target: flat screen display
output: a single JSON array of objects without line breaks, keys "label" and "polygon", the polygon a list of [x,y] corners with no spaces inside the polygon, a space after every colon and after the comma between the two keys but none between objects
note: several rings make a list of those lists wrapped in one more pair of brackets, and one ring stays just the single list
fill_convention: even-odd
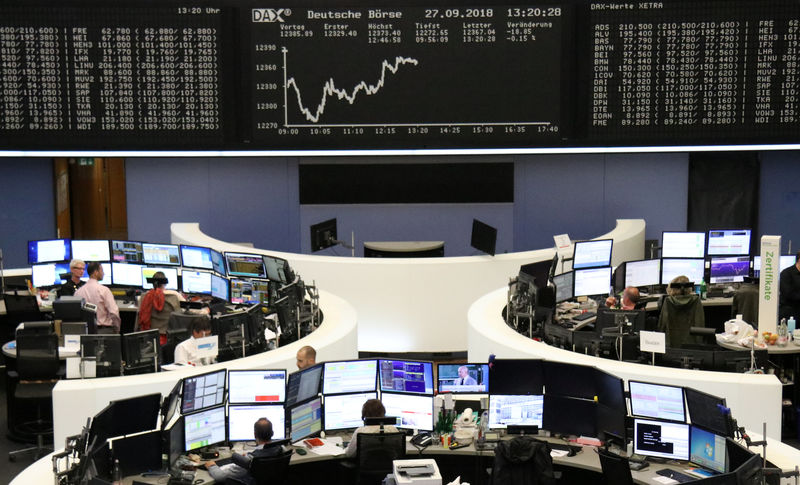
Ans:
[{"label": "flat screen display", "polygon": [[377,392],[368,392],[366,393],[345,394],[337,395],[325,396],[324,403],[324,422],[326,430],[353,429],[357,428],[363,425],[361,413],[362,407],[365,402],[371,399],[377,399]]},{"label": "flat screen display", "polygon": [[112,284],[121,286],[143,287],[142,273],[143,265],[122,263],[112,262]]},{"label": "flat screen display", "polygon": [[606,240],[597,240],[577,242],[575,244],[573,259],[573,269],[589,268],[607,266],[611,265],[611,260],[613,240],[608,239]]},{"label": "flat screen display", "polygon": [[272,440],[280,440],[285,439],[285,410],[282,404],[253,404],[251,405],[229,405],[228,410],[228,440],[232,442],[241,441],[255,441],[254,430],[254,423],[261,418],[266,418],[272,423],[273,431]]},{"label": "flat screen display", "polygon": [[142,273],[142,287],[145,289],[149,289],[153,288],[152,283],[148,283],[147,279],[152,278],[156,272],[163,272],[168,281],[165,287],[167,289],[178,291],[178,273],[177,268],[167,267],[142,267],[141,271]]},{"label": "flat screen display", "polygon": [[537,426],[541,429],[543,422],[544,401],[542,395],[528,395],[524,396],[512,395],[497,395],[493,394],[489,396],[489,427],[492,429],[503,429],[510,425],[515,426]]},{"label": "flat screen display", "polygon": [[387,391],[418,394],[433,394],[433,375],[431,362],[421,362],[397,360],[383,360],[382,358],[379,362],[379,374],[381,391]]},{"label": "flat screen display", "polygon": [[111,255],[109,241],[107,240],[73,240],[71,242],[72,258],[82,260],[86,262],[95,261],[111,261]]},{"label": "flat screen display", "polygon": [[267,278],[271,280],[286,284],[290,283],[293,278],[289,273],[288,268],[288,262],[285,260],[280,258],[269,256],[264,256],[263,258],[267,273]]},{"label": "flat screen display", "polygon": [[226,438],[226,418],[224,405],[218,407],[183,416],[184,426],[185,451],[193,450],[224,442]]},{"label": "flat screen display", "polygon": [[543,361],[536,359],[495,359],[490,369],[489,393],[500,395],[538,395],[543,394],[544,381],[543,370]]},{"label": "flat screen display", "polygon": [[265,279],[250,279],[230,278],[230,301],[234,304],[243,304],[250,305],[260,303],[267,305],[269,304],[269,281]]},{"label": "flat screen display", "polygon": [[322,363],[311,367],[289,374],[288,378],[286,396],[286,405],[291,406],[297,403],[305,401],[318,395],[320,391],[321,379],[323,368]]},{"label": "flat screen display", "polygon": [[728,471],[726,465],[726,438],[692,425],[690,429],[690,461],[700,466],[710,469],[719,473],[724,473]]},{"label": "flat screen display", "polygon": [[437,368],[438,384],[438,392],[465,393],[488,393],[489,387],[489,368],[488,364],[438,364]]},{"label": "flat screen display", "polygon": [[686,422],[683,387],[642,382],[630,380],[629,384],[631,409],[631,414],[635,416],[648,417],[666,420]]},{"label": "flat screen display", "polygon": [[703,232],[668,232],[666,231],[662,233],[662,248],[661,252],[662,258],[705,258],[705,238],[706,234]]},{"label": "flat screen display", "polygon": [[708,247],[707,254],[710,256],[742,255],[746,256],[750,255],[751,229],[739,229],[737,230],[712,230],[708,232]]},{"label": "flat screen display", "polygon": [[377,369],[377,360],[358,360],[356,361],[350,361],[328,362],[324,363],[323,384],[323,395],[332,394],[376,391]]},{"label": "flat screen display", "polygon": [[[779,261],[779,271],[782,271],[790,266],[794,265],[796,261],[796,256],[792,255],[781,255]],[[760,278],[761,260],[761,256],[754,256],[753,261],[753,273],[755,278]]]},{"label": "flat screen display", "polygon": [[636,418],[634,422],[634,453],[646,456],[650,456],[668,459],[685,461],[689,459],[689,439],[690,433],[689,424],[640,419]]},{"label": "flat screen display", "polygon": [[213,270],[213,265],[211,255],[211,249],[206,247],[180,245],[180,251],[182,263],[182,266],[192,268]]},{"label": "flat screen display", "polygon": [[323,428],[323,415],[322,411],[321,396],[288,409],[289,418],[289,425],[291,440],[294,442],[319,433]]},{"label": "flat screen display", "polygon": [[283,403],[285,399],[286,383],[286,370],[230,370],[228,377],[229,402],[238,404],[251,403]]},{"label": "flat screen display", "polygon": [[387,417],[394,417],[398,418],[397,428],[402,428],[429,431],[433,431],[433,396],[387,393],[381,393],[381,401],[385,408]]},{"label": "flat screen display", "polygon": [[603,295],[609,294],[611,282],[611,267],[603,267],[601,268],[578,269],[573,271],[574,285],[574,297],[580,296]]},{"label": "flat screen display", "polygon": [[125,263],[144,264],[144,257],[141,242],[130,241],[111,240],[111,260],[114,262]]},{"label": "flat screen display", "polygon": [[573,272],[571,271],[553,277],[553,283],[556,288],[556,302],[558,303],[572,299],[574,297],[573,292]]},{"label": "flat screen display", "polygon": [[727,436],[732,436],[732,424],[730,418],[730,412],[726,406],[725,399],[690,388],[685,388],[686,403],[691,423],[720,435]]},{"label": "flat screen display", "polygon": [[704,279],[705,267],[705,263],[704,259],[662,259],[661,283],[665,285],[669,284],[673,279],[679,276],[685,276],[692,282],[699,284]]},{"label": "flat screen display", "polygon": [[262,255],[241,253],[232,253],[226,252],[225,255],[227,266],[227,274],[230,276],[239,276],[257,278],[266,278],[266,271]]},{"label": "flat screen display", "polygon": [[182,414],[185,414],[219,405],[224,404],[225,394],[226,388],[225,384],[226,378],[226,369],[222,370],[190,377],[184,378],[182,387],[183,391],[181,410]]},{"label": "flat screen display", "polygon": [[182,291],[189,294],[195,294],[210,295],[212,290],[211,272],[200,271],[196,271],[184,269],[181,273]]},{"label": "flat screen display", "polygon": [[651,260],[632,261],[626,262],[625,273],[625,286],[641,287],[645,286],[658,285],[660,282],[660,259],[649,259]]},{"label": "flat screen display", "polygon": [[[99,283],[107,286],[112,284],[112,280],[113,268],[112,263],[108,262],[102,262],[101,265],[104,274],[103,278]],[[88,265],[84,270],[84,272],[80,279],[83,281],[89,281]]]},{"label": "flat screen display", "polygon": [[227,301],[229,301],[229,281],[224,277],[219,276],[215,274],[211,274],[211,293],[212,297]]},{"label": "flat screen display", "polygon": [[743,282],[745,277],[750,275],[750,260],[749,256],[731,256],[727,257],[715,257],[710,259],[710,267],[709,282],[712,284],[738,283]]},{"label": "flat screen display", "polygon": [[39,288],[62,285],[69,281],[66,279],[62,279],[61,274],[70,273],[69,263],[45,263],[43,264],[35,264],[31,266],[32,276],[32,283],[34,287]]},{"label": "flat screen display", "polygon": [[71,259],[71,247],[69,239],[57,239],[53,240],[37,240],[28,242],[28,264],[68,261]]},{"label": "flat screen display", "polygon": [[216,272],[224,276],[228,275],[227,274],[224,256],[223,254],[215,250],[211,249],[211,253],[212,269]]},{"label": "flat screen display", "polygon": [[177,245],[148,243],[143,243],[142,246],[145,264],[156,265],[171,265],[178,266],[181,264],[179,247]]}]

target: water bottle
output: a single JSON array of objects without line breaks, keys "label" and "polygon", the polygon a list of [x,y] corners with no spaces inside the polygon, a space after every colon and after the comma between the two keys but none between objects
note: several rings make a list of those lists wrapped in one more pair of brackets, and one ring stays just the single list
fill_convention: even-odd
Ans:
[{"label": "water bottle", "polygon": [[790,316],[787,323],[788,329],[789,334],[793,334],[796,328],[796,322],[794,316]]},{"label": "water bottle", "polygon": [[707,298],[707,286],[704,280],[705,279],[701,280],[700,288],[701,292],[700,296],[703,301]]},{"label": "water bottle", "polygon": [[114,460],[112,475],[112,485],[122,485],[123,481],[122,478],[122,474],[119,462],[119,458]]}]

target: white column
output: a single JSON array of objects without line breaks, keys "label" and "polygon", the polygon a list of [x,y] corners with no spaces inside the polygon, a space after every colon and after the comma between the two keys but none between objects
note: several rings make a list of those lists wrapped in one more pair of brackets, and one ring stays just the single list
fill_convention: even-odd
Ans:
[{"label": "white column", "polygon": [[761,259],[759,297],[758,330],[762,331],[776,332],[777,326],[779,299],[780,258],[781,236],[774,236],[764,235],[761,239],[761,248],[760,253]]}]

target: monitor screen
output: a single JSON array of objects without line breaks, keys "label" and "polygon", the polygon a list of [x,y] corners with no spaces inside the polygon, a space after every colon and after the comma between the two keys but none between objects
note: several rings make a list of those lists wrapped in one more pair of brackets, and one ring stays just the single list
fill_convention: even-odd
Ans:
[{"label": "monitor screen", "polygon": [[668,232],[666,231],[662,233],[662,247],[661,254],[662,258],[705,258],[705,232]]},{"label": "monitor screen", "polygon": [[433,394],[433,375],[431,362],[420,362],[396,360],[382,360],[379,360],[379,372],[381,391],[388,391],[419,394]]},{"label": "monitor screen", "polygon": [[32,283],[34,287],[41,288],[65,284],[69,280],[60,278],[62,274],[70,273],[69,263],[44,263],[42,264],[35,264],[31,266],[32,278]]},{"label": "monitor screen", "polygon": [[629,383],[631,410],[633,416],[649,417],[667,420],[685,422],[686,420],[684,405],[684,393],[682,387],[642,382],[630,380]]},{"label": "monitor screen", "polygon": [[514,395],[499,395],[491,394],[489,397],[489,428],[494,429],[498,429],[505,428],[509,425],[516,426],[537,426],[541,428],[543,424],[543,416],[544,406],[543,395],[528,395],[524,396]]},{"label": "monitor screen", "polygon": [[630,261],[626,263],[625,272],[625,279],[624,286],[642,287],[645,286],[658,285],[660,282],[660,259],[649,259],[651,260]]},{"label": "monitor screen", "polygon": [[261,418],[266,418],[272,423],[273,429],[273,433],[272,440],[280,440],[285,439],[285,410],[282,404],[254,404],[250,405],[229,405],[228,410],[228,440],[232,442],[239,441],[255,441],[254,430],[254,423]]},{"label": "monitor screen", "polygon": [[[99,283],[107,286],[112,284],[112,263],[108,262],[102,262],[101,265],[103,269],[104,277]],[[84,270],[84,272],[80,279],[83,281],[88,281],[89,277],[88,270],[88,265]]]},{"label": "monitor screen", "polygon": [[68,261],[72,259],[71,254],[70,239],[56,239],[54,240],[36,240],[28,242],[28,264]]},{"label": "monitor screen", "polygon": [[79,259],[85,261],[111,261],[111,256],[109,242],[108,240],[76,240],[72,239],[71,244],[72,258]]},{"label": "monitor screen", "polygon": [[321,396],[309,401],[292,407],[288,409],[289,417],[289,425],[291,440],[294,442],[319,433],[323,429]]},{"label": "monitor screen", "polygon": [[519,276],[519,280],[526,281],[538,288],[542,288],[547,286],[552,264],[552,262],[549,258],[548,260],[540,261],[523,265],[520,267]]},{"label": "monitor screen", "polygon": [[114,262],[125,263],[144,264],[144,256],[141,242],[112,240],[111,243],[111,260]]},{"label": "monitor screen", "polygon": [[210,295],[212,290],[211,273],[203,271],[183,270],[181,271],[182,290],[184,293]]},{"label": "monitor screen", "polygon": [[211,274],[211,293],[212,297],[227,301],[229,301],[230,296],[229,293],[229,281],[224,277],[219,276],[215,274]]},{"label": "monitor screen", "polygon": [[323,394],[331,394],[376,391],[377,364],[377,360],[358,360],[354,361],[350,361],[328,362],[324,363],[323,384]]},{"label": "monitor screen", "polygon": [[291,283],[294,278],[289,268],[288,262],[285,260],[280,258],[269,256],[263,256],[268,279],[285,284]]},{"label": "monitor screen", "polygon": [[727,471],[726,466],[726,438],[692,425],[690,428],[690,461],[700,466],[710,469],[719,473],[724,473]]},{"label": "monitor screen", "polygon": [[287,383],[286,400],[286,405],[291,406],[297,403],[302,402],[317,396],[320,392],[321,379],[323,368],[322,363],[311,367],[289,374]]},{"label": "monitor screen", "polygon": [[167,289],[178,291],[178,273],[177,268],[167,267],[142,267],[142,287],[145,289],[149,289],[153,288],[152,283],[148,283],[147,279],[152,277],[157,272],[163,272],[168,281],[165,287]]},{"label": "monitor screen", "polygon": [[250,279],[230,278],[230,301],[234,304],[243,304],[250,305],[260,303],[267,305],[269,304],[269,281],[265,279]]},{"label": "monitor screen", "polygon": [[160,430],[137,435],[129,437],[116,439],[112,442],[113,454],[114,459],[118,460],[121,472],[123,476],[129,476],[136,475],[147,472],[151,472],[160,470],[162,465],[162,452],[161,454],[162,439]]},{"label": "monitor screen", "polygon": [[611,267],[606,267],[598,268],[580,269],[573,271],[574,283],[574,297],[580,296],[605,295],[609,294],[611,282]]},{"label": "monitor screen", "polygon": [[707,253],[709,256],[744,255],[750,255],[751,229],[739,229],[737,230],[712,230],[708,232],[708,248]]},{"label": "monitor screen", "polygon": [[556,288],[556,302],[558,303],[569,300],[573,298],[573,272],[572,271],[553,276],[553,283]]},{"label": "monitor screen", "polygon": [[542,367],[544,361],[536,359],[495,359],[490,369],[489,393],[501,395],[539,395],[543,393],[544,380]]},{"label": "monitor screen", "polygon": [[122,372],[121,336],[117,334],[112,335],[104,334],[94,334],[90,335],[80,335],[81,356],[86,357],[94,357],[96,365],[96,377],[104,377],[119,376]]},{"label": "monitor screen", "polygon": [[122,336],[122,347],[126,370],[127,369],[146,367],[151,372],[156,372],[158,367],[158,356],[160,352],[159,341],[159,331],[156,329],[148,330],[124,334]]},{"label": "monitor screen", "polygon": [[286,370],[230,370],[228,377],[229,403],[281,403],[285,401],[286,383]]},{"label": "monitor screen", "polygon": [[609,266],[611,262],[612,248],[613,240],[607,239],[605,240],[597,240],[577,242],[575,244],[573,258],[573,269],[587,268]]},{"label": "monitor screen", "polygon": [[597,371],[594,367],[574,364],[564,362],[546,361],[542,361],[545,387],[545,394],[550,395],[558,395],[577,398],[590,399],[594,399],[597,393],[595,384],[598,378]]},{"label": "monitor screen", "polygon": [[488,384],[489,380],[489,368],[488,364],[437,364],[438,388],[439,393],[447,392],[456,393],[488,393],[489,388]]},{"label": "monitor screen", "polygon": [[688,277],[689,281],[698,284],[704,280],[705,267],[705,263],[704,259],[663,259],[661,263],[662,267],[661,278],[661,283],[665,285],[669,284],[675,278],[682,275]]},{"label": "monitor screen", "polygon": [[141,287],[143,286],[142,273],[143,265],[122,263],[112,262],[112,284],[120,286],[128,286]]},{"label": "monitor screen", "polygon": [[709,282],[712,284],[737,283],[743,282],[745,277],[750,274],[750,261],[749,256],[732,256],[728,257],[715,257],[710,259],[710,269]]},{"label": "monitor screen", "polygon": [[225,394],[226,369],[213,372],[189,377],[183,379],[183,393],[181,411],[184,414],[224,404]]},{"label": "monitor screen", "polygon": [[143,243],[142,246],[145,263],[155,265],[173,265],[178,266],[181,264],[179,247],[177,245],[167,244]]},{"label": "monitor screen", "polygon": [[184,424],[184,429],[185,451],[201,448],[224,442],[226,438],[226,419],[224,406],[220,406],[214,408],[183,416]]},{"label": "monitor screen", "polygon": [[381,401],[385,408],[387,417],[394,417],[398,418],[397,428],[402,428],[429,431],[433,431],[433,395],[428,396],[390,393],[381,393]]},{"label": "monitor screen", "polygon": [[543,421],[542,427],[552,433],[580,436],[597,436],[597,402],[591,399],[584,399],[548,394],[544,394]]},{"label": "monitor screen", "polygon": [[471,236],[471,246],[474,248],[491,255],[495,254],[497,235],[497,229],[474,218],[473,221]]},{"label": "monitor screen", "polygon": [[377,399],[377,392],[369,392],[367,393],[346,394],[329,396],[325,396],[324,403],[324,422],[326,430],[332,430],[357,428],[363,425],[361,413],[362,407],[365,402],[371,399]]},{"label": "monitor screen", "polygon": [[182,262],[182,266],[190,268],[214,270],[213,266],[210,248],[196,246],[180,245],[180,253]]},{"label": "monitor screen", "polygon": [[688,387],[683,390],[685,390],[686,402],[690,420],[693,425],[699,426],[720,435],[727,436],[732,436],[732,426],[730,418],[730,410],[727,408],[725,399],[714,396]]},{"label": "monitor screen", "polygon": [[239,276],[259,278],[266,278],[266,271],[263,256],[257,254],[235,253],[226,252],[225,256],[227,264],[227,272],[229,276]]},{"label": "monitor screen", "polygon": [[109,437],[128,435],[156,429],[160,410],[161,398],[161,393],[155,393],[146,395],[112,401],[110,402],[112,416],[111,421],[111,428]]},{"label": "monitor screen", "polygon": [[634,422],[634,453],[646,456],[651,456],[675,460],[689,460],[689,425],[682,423],[675,423],[663,421],[646,420],[636,418]]},{"label": "monitor screen", "polygon": [[[796,261],[796,256],[792,255],[781,255],[779,261],[779,271],[782,271],[790,266],[794,265]],[[753,261],[753,273],[755,278],[760,278],[761,256],[754,256]]]},{"label": "monitor screen", "polygon": [[212,269],[216,272],[224,276],[228,275],[227,274],[224,255],[222,253],[212,249],[210,250],[212,265]]}]

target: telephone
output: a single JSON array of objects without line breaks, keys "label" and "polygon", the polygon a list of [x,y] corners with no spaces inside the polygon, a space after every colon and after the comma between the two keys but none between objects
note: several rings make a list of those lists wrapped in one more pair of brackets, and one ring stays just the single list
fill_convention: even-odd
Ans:
[{"label": "telephone", "polygon": [[410,441],[413,446],[420,447],[428,447],[433,443],[433,439],[430,433],[424,432],[416,435],[412,437]]}]

